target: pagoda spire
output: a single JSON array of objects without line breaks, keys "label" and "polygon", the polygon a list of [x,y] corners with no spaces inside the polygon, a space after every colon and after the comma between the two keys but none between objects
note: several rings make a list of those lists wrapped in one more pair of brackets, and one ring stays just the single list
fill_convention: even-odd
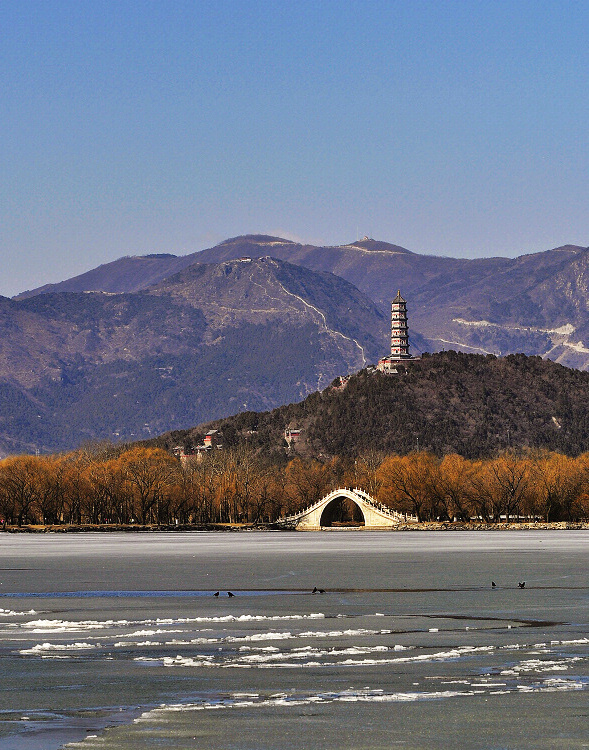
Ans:
[{"label": "pagoda spire", "polygon": [[405,299],[401,296],[400,289],[391,304],[391,357],[401,359],[410,358],[408,328],[407,304]]}]

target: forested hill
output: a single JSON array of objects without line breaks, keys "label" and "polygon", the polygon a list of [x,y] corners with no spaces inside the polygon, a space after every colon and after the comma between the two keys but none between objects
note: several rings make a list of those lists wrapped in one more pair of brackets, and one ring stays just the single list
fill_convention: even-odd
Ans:
[{"label": "forested hill", "polygon": [[470,458],[490,456],[507,448],[549,449],[572,455],[589,450],[589,373],[570,369],[541,358],[513,355],[501,358],[448,351],[424,357],[407,365],[404,375],[388,376],[369,369],[352,376],[342,388],[338,381],[323,391],[312,394],[303,401],[266,412],[246,412],[187,431],[169,433],[157,439],[157,444],[170,448],[178,444],[195,445],[210,427],[222,430],[226,445],[246,443],[266,452],[285,450],[284,431],[286,427],[301,429],[301,440],[290,451],[309,456],[353,456],[373,450],[405,454],[417,449],[428,449],[439,455],[454,452]]}]

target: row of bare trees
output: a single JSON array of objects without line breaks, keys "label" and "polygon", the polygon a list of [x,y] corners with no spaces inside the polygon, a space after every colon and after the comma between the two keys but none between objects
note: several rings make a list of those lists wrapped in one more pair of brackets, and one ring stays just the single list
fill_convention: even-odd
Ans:
[{"label": "row of bare trees", "polygon": [[220,450],[183,464],[164,450],[136,446],[127,450],[108,448],[56,456],[12,456],[0,462],[0,519],[7,524],[187,524],[272,522],[282,516],[305,508],[339,486],[359,486],[384,504],[424,520],[466,520],[477,517],[485,521],[511,520],[518,517],[573,521],[589,517],[589,453],[574,459],[557,453],[519,454],[510,451],[492,459],[471,461],[454,454],[440,459],[425,451],[402,456],[367,453],[354,460],[336,458],[326,461],[296,457],[283,464],[272,464],[249,449]]},{"label": "row of bare trees", "polygon": [[106,450],[99,453],[80,452],[61,456],[35,457],[26,455],[10,457],[0,462],[0,516],[7,524],[169,524],[261,522],[280,516],[280,472],[264,466],[248,451],[220,451],[199,461],[190,462],[184,465],[164,450],[138,447],[126,451]]},{"label": "row of bare trees", "polygon": [[382,499],[400,510],[414,514],[421,520],[466,520],[476,518],[489,522],[507,521],[522,517],[552,521],[573,521],[589,517],[589,453],[574,459],[557,453],[518,455],[513,452],[506,452],[496,458],[471,461],[455,454],[439,459],[426,451],[402,457],[390,456],[383,460],[374,476],[378,486],[377,493]]}]

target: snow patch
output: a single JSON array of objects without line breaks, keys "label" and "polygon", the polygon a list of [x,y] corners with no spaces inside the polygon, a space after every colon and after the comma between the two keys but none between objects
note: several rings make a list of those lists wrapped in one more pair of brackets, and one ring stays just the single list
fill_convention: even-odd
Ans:
[{"label": "snow patch", "polygon": [[98,648],[101,644],[93,644],[81,642],[61,644],[54,644],[47,642],[40,644],[38,644],[28,649],[23,649],[18,652],[21,654],[39,654],[47,652],[57,651],[88,650]]},{"label": "snow patch", "polygon": [[452,322],[457,323],[461,325],[480,328],[491,327],[509,331],[516,331],[537,332],[560,335],[562,336],[571,335],[577,329],[570,323],[565,324],[557,328],[540,328],[532,326],[503,325],[485,320],[471,321],[461,318],[453,318]]},{"label": "snow patch", "polygon": [[575,343],[567,342],[563,342],[565,346],[570,348],[579,353],[589,354],[589,348],[584,347],[582,341]]},{"label": "snow patch", "polygon": [[548,333],[552,333],[560,335],[571,335],[576,329],[572,324],[568,323],[564,325],[554,329],[543,329]]},{"label": "snow patch", "polygon": [[0,608],[0,617],[15,617],[19,616],[34,615],[38,613],[33,609],[26,611],[16,611],[4,609]]}]

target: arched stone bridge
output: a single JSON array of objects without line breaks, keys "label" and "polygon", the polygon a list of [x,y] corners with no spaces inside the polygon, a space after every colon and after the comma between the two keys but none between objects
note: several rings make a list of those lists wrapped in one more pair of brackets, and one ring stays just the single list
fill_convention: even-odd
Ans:
[{"label": "arched stone bridge", "polygon": [[419,520],[414,516],[404,515],[382,505],[361,489],[340,488],[333,491],[320,500],[299,513],[281,519],[277,522],[284,527],[300,530],[319,530],[328,526],[329,506],[333,503],[344,498],[352,501],[357,507],[362,515],[364,523],[363,529],[385,529],[408,523],[415,523]]}]

